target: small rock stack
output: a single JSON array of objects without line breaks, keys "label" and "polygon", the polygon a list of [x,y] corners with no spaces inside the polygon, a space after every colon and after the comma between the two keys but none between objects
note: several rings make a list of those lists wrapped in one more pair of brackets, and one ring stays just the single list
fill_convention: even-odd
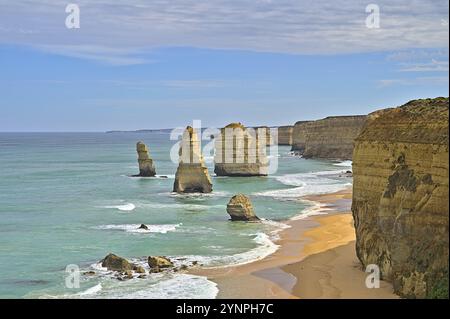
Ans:
[{"label": "small rock stack", "polygon": [[148,148],[144,143],[140,142],[138,142],[136,146],[137,154],[138,152],[139,173],[140,174],[136,176],[145,177],[152,177],[156,175],[155,167],[154,166],[153,161],[150,157],[149,153]]},{"label": "small rock stack", "polygon": [[232,197],[227,205],[227,211],[230,216],[232,221],[259,221],[260,219],[255,215],[252,204],[249,198],[245,195],[241,194],[237,194]]}]

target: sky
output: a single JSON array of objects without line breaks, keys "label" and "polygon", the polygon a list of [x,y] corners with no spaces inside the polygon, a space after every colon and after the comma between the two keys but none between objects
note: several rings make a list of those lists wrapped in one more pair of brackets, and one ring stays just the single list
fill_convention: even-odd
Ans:
[{"label": "sky", "polygon": [[[402,105],[411,99],[444,96],[448,96],[449,74],[449,5],[447,0],[412,0],[383,1],[339,0],[334,1],[290,0],[110,0],[78,1],[22,0],[0,1],[0,131],[90,131],[129,130],[186,126],[194,120],[201,120],[204,127],[218,127],[238,121],[246,125],[288,125],[300,120],[311,120],[333,115],[366,114],[378,109]],[[70,3],[76,4],[80,11],[80,28],[66,28],[66,6]],[[374,12],[365,12],[369,3],[379,7],[379,27],[369,28],[365,20]]]}]

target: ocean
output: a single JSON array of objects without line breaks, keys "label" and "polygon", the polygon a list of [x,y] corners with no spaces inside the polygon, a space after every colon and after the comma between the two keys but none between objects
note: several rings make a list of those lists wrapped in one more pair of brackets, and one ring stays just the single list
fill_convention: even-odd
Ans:
[{"label": "ocean", "polygon": [[[164,132],[141,133],[0,133],[0,298],[214,298],[218,292],[217,285],[204,277],[181,273],[165,273],[151,274],[144,279],[135,278],[121,282],[99,265],[99,261],[110,252],[126,258],[146,267],[146,255],[165,255],[181,263],[197,262],[204,267],[220,267],[251,262],[275,252],[278,246],[274,243],[278,232],[286,226],[283,221],[315,213],[316,203],[299,199],[302,195],[330,193],[343,189],[351,184],[351,178],[340,177],[338,173],[351,169],[351,162],[339,162],[305,159],[292,155],[288,146],[278,146],[278,171],[267,177],[214,177],[212,155],[204,156],[213,180],[213,193],[181,195],[172,193],[176,164],[170,160],[170,150],[174,144]],[[227,202],[236,192],[250,195],[257,215],[264,219],[262,223],[230,222],[226,209]],[[138,178],[129,176],[138,173],[136,141],[142,141],[148,145],[156,167],[157,178]],[[81,275],[79,287],[67,287],[67,265],[75,265],[81,272],[93,270],[96,274],[92,276]],[[149,230],[137,230],[141,223],[148,225]]]}]

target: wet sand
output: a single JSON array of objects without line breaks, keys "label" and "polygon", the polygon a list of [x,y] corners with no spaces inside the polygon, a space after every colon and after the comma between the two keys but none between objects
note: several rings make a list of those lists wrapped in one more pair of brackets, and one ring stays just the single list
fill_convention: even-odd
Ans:
[{"label": "wet sand", "polygon": [[364,298],[398,298],[392,291],[392,286],[388,283],[382,281],[379,289],[368,289],[365,285],[366,274],[362,269],[356,257],[354,246],[355,235],[352,216],[350,212],[351,200],[351,188],[332,194],[310,196],[303,198],[321,204],[316,213],[323,214],[285,222],[291,227],[279,232],[279,239],[275,243],[280,246],[275,253],[263,259],[243,265],[209,269],[194,269],[192,273],[205,276],[218,284],[219,291],[218,298]]}]

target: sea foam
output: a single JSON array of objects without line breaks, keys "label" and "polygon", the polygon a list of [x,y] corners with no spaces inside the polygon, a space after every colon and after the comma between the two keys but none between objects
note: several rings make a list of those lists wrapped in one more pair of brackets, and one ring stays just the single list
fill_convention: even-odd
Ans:
[{"label": "sea foam", "polygon": [[160,233],[164,234],[171,231],[175,231],[177,227],[181,226],[183,224],[179,224],[153,225],[147,224],[148,229],[140,229],[140,224],[133,224],[111,225],[102,225],[93,227],[94,229],[107,230],[120,230],[133,233]]},{"label": "sea foam", "polygon": [[280,176],[274,176],[275,179],[281,183],[288,186],[296,186],[294,187],[253,193],[256,196],[264,196],[273,197],[279,199],[297,199],[300,197],[308,195],[333,193],[347,188],[347,187],[353,185],[349,182],[344,182],[338,177],[346,172],[340,170],[334,171],[326,171],[310,173],[306,173],[288,174]]}]

